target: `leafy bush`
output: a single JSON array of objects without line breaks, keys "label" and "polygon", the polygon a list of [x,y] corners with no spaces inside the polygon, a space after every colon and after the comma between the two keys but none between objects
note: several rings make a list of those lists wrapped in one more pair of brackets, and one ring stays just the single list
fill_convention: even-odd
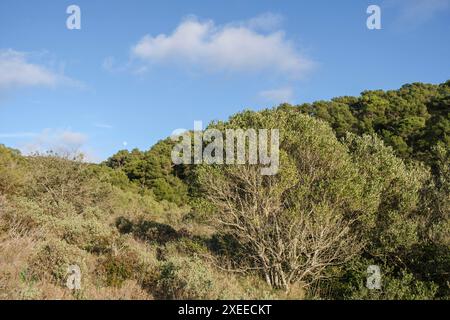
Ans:
[{"label": "leafy bush", "polygon": [[25,161],[21,157],[19,151],[13,149],[7,148],[0,143],[0,194],[17,194],[23,186],[26,176],[26,171],[24,167]]},{"label": "leafy bush", "polygon": [[36,254],[30,261],[29,266],[26,272],[27,276],[32,279],[49,280],[55,284],[65,286],[65,281],[68,274],[67,270],[70,265],[77,265],[80,267],[82,275],[85,276],[89,274],[88,269],[86,264],[87,260],[87,254],[78,248],[57,240],[49,240],[41,245],[37,250]]},{"label": "leafy bush", "polygon": [[142,267],[139,262],[138,256],[131,251],[126,252],[118,255],[109,254],[99,263],[98,271],[105,279],[106,286],[120,287],[125,280],[132,279],[136,273],[142,272]]},{"label": "leafy bush", "polygon": [[218,298],[219,293],[216,290],[217,283],[214,277],[214,271],[203,262],[197,258],[181,257],[171,257],[161,264],[158,275],[153,284],[155,297],[161,299],[211,299]]}]

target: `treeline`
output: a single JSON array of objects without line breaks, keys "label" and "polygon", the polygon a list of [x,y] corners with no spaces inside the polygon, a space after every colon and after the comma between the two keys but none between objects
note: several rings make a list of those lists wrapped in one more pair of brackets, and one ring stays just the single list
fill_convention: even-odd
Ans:
[{"label": "treeline", "polygon": [[417,83],[405,85],[398,90],[384,91],[380,90],[363,92],[360,97],[341,97],[335,98],[330,101],[320,101],[309,104],[304,104],[296,106],[282,105],[279,109],[293,109],[305,114],[327,121],[334,130],[338,137],[343,137],[348,131],[359,135],[366,134],[377,134],[387,145],[392,146],[396,154],[404,159],[411,159],[420,160],[430,165],[435,160],[436,154],[434,148],[438,145],[448,150],[450,146],[450,81],[447,82],[439,85]]},{"label": "treeline", "polygon": [[[223,130],[230,128],[280,128],[280,170],[276,176],[261,176],[259,165],[173,165],[171,160],[172,140],[161,140],[148,151],[120,151],[100,165],[86,164],[76,158],[63,158],[53,154],[24,157],[17,151],[0,146],[0,255],[5,258],[0,263],[0,298],[123,298],[194,299],[251,298],[258,299],[283,298],[304,299],[450,299],[450,239],[450,148],[449,141],[450,85],[449,81],[439,85],[414,83],[393,91],[365,91],[358,97],[346,97],[295,106],[286,104],[259,112],[245,111],[208,126]],[[86,276],[82,292],[71,293],[64,288],[65,270],[69,264],[78,264]],[[377,265],[382,269],[382,290],[370,290],[365,287],[368,265]],[[13,255],[20,247],[23,254]]]}]

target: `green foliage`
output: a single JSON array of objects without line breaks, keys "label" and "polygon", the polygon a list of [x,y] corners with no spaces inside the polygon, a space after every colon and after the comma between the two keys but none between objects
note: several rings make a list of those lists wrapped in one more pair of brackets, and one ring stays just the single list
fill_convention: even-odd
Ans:
[{"label": "green foliage", "polygon": [[165,200],[180,205],[186,204],[188,200],[188,189],[185,183],[178,177],[179,173],[172,163],[171,154],[173,143],[170,139],[166,139],[159,142],[153,146],[150,150],[143,152],[135,149],[130,152],[122,150],[108,159],[105,163],[106,166],[125,173],[131,181],[143,188],[152,190],[157,200]]},{"label": "green foliage", "polygon": [[426,300],[435,299],[438,288],[436,284],[430,281],[421,281],[412,273],[405,269],[395,270],[387,265],[381,265],[381,289],[367,289],[366,282],[367,275],[366,271],[368,266],[375,263],[373,261],[364,259],[355,259],[339,271],[340,275],[335,278],[331,283],[330,298],[349,299],[391,300]]},{"label": "green foliage", "polygon": [[[275,109],[256,112],[246,111],[234,115],[227,121],[211,122],[209,129],[251,128],[280,129],[280,169],[277,176],[261,176],[257,166],[173,166],[170,153],[175,142],[168,139],[160,141],[149,150],[120,151],[100,165],[84,163],[81,157],[60,156],[53,153],[22,156],[19,151],[0,145],[0,298],[92,298],[153,297],[161,299],[262,299],[285,298],[356,299],[450,299],[450,235],[450,81],[439,85],[416,83],[391,91],[366,91],[357,97],[342,97],[294,106],[284,104]],[[73,264],[80,266],[82,275],[82,291],[72,295],[65,286],[67,267]],[[380,265],[382,274],[382,290],[369,290],[365,287],[368,265]],[[244,233],[232,229],[233,224],[244,228]],[[231,269],[240,271],[239,275],[223,271]],[[261,246],[255,245],[254,239],[262,240]]]},{"label": "green foliage", "polygon": [[395,156],[391,148],[384,146],[383,142],[375,137],[365,135],[360,137],[349,133],[345,142],[358,169],[361,177],[365,180],[364,193],[364,198],[370,209],[361,212],[361,221],[360,230],[367,238],[367,250],[377,256],[395,253],[399,249],[407,249],[418,242],[418,219],[416,213],[420,197],[420,192],[425,182],[429,177],[427,170],[420,165],[416,164],[407,165],[400,159]]},{"label": "green foliage", "polygon": [[444,244],[439,243],[431,244],[423,243],[411,249],[411,251],[407,253],[407,255],[408,269],[419,279],[427,283],[433,283],[437,285],[436,297],[441,298],[450,298],[450,283],[448,275],[450,264],[450,247]]},{"label": "green foliage", "polygon": [[162,299],[207,299],[213,293],[214,280],[209,269],[198,259],[186,258],[172,258],[168,261],[163,263],[160,269],[159,277],[156,281],[155,286],[156,297]]},{"label": "green foliage", "polygon": [[160,223],[153,221],[144,220],[140,220],[135,224],[133,224],[129,221],[124,220],[123,218],[119,218],[116,223],[116,224],[121,232],[133,233],[137,237],[143,240],[151,243],[164,244],[170,241],[173,241],[179,238],[178,232],[171,226],[166,224]]},{"label": "green foliage", "polygon": [[[353,222],[351,226],[352,233],[362,244],[361,256],[376,260],[394,273],[387,275],[386,292],[377,298],[409,298],[413,299],[434,298],[438,292],[446,292],[448,284],[440,278],[444,273],[446,259],[438,263],[427,262],[418,267],[410,253],[415,249],[416,255],[431,259],[421,246],[426,243],[421,230],[427,221],[437,227],[441,238],[448,234],[448,210],[446,206],[448,194],[442,173],[435,173],[447,170],[449,162],[440,152],[439,158],[431,158],[435,168],[433,177],[429,169],[420,162],[403,160],[395,155],[399,150],[386,145],[376,134],[374,128],[383,124],[383,117],[390,105],[381,92],[363,94],[362,101],[366,117],[363,130],[373,134],[359,136],[348,132],[340,143],[336,139],[328,126],[309,117],[298,116],[296,108],[284,105],[277,109],[258,112],[246,111],[231,117],[229,121],[216,123],[210,126],[223,130],[227,128],[283,128],[280,135],[281,155],[281,168],[276,178],[256,183],[258,191],[266,196],[260,199],[248,193],[244,181],[251,179],[247,171],[223,166],[208,166],[196,168],[201,190],[215,205],[220,220],[246,228],[241,222],[246,216],[245,212],[238,220],[226,221],[226,214],[236,215],[240,206],[232,207],[229,203],[245,204],[250,198],[259,207],[277,211],[277,226],[284,232],[282,220],[284,209],[291,226],[296,224],[296,214],[302,216],[302,212],[313,212],[307,219],[318,222],[325,218],[328,211],[334,219],[340,216]],[[263,221],[254,218],[252,228],[258,231],[253,235],[249,229],[240,235],[233,233],[239,249],[233,249],[229,242],[219,246],[220,242],[214,242],[222,254],[246,264],[247,257],[252,256],[252,246],[244,240],[247,233],[254,239],[259,236],[265,239],[271,239],[271,220]],[[398,120],[398,137],[405,137],[425,126],[423,119],[412,116],[403,120]],[[439,217],[427,218],[423,203],[424,195],[430,196],[430,190],[440,191],[433,197],[436,208],[432,212],[440,211]],[[316,117],[320,112],[322,118],[334,119],[323,111],[327,103],[320,101],[309,113]],[[424,277],[425,265],[434,266],[439,270],[431,276]],[[278,210],[276,204],[278,191],[282,196],[283,210]],[[415,110],[423,114],[426,109],[416,100]],[[439,180],[427,192],[427,185],[439,176]],[[283,265],[284,272],[290,272],[287,260]],[[396,288],[403,285],[407,286],[395,296]],[[286,241],[285,249],[290,241],[278,236],[278,241]],[[338,219],[329,228],[339,227]],[[280,258],[283,249],[274,249]],[[333,129],[342,128],[345,124],[337,124]],[[249,217],[253,214],[250,206],[247,210]],[[400,112],[407,105],[398,106]],[[213,193],[219,194],[221,198],[215,198]],[[357,99],[347,99],[355,104]],[[445,256],[445,252],[440,251],[440,257]],[[230,228],[220,229],[226,233]],[[341,99],[332,103],[343,103]],[[244,251],[243,256],[235,254]],[[349,121],[353,126],[357,122]],[[209,208],[204,205],[197,208]],[[234,194],[227,198],[229,192]]]},{"label": "green foliage", "polygon": [[152,287],[152,291],[157,299],[230,299],[231,297],[239,299],[251,299],[257,297],[269,299],[274,297],[266,287],[257,281],[250,282],[249,279],[238,279],[231,274],[221,274],[212,267],[197,256],[185,257],[187,256],[172,256],[161,263],[157,272],[153,277],[149,285]]},{"label": "green foliage", "polygon": [[75,247],[59,241],[49,240],[36,249],[38,250],[32,258],[26,271],[27,277],[31,277],[33,279],[48,279],[54,283],[63,286],[65,285],[65,281],[67,274],[68,267],[75,264],[80,267],[82,274],[87,274],[86,260],[87,256],[83,251]]},{"label": "green foliage", "polygon": [[76,213],[82,213],[83,208],[90,206],[96,206],[106,201],[111,191],[110,184],[102,182],[89,167],[89,165],[85,164],[79,156],[71,157],[61,157],[52,153],[45,155],[35,155],[27,159],[27,163],[30,167],[29,174],[29,179],[25,193],[27,197],[40,203],[43,208],[52,214],[57,215],[68,206],[72,206]]},{"label": "green foliage", "polygon": [[321,101],[310,104],[304,104],[296,106],[282,105],[280,109],[292,109],[327,121],[335,131],[338,137],[344,137],[348,131],[359,134],[369,134],[376,133],[389,145],[393,147],[397,155],[407,159],[416,159],[426,161],[428,165],[432,163],[432,150],[438,143],[442,143],[446,148],[450,149],[450,80],[445,83],[436,85],[417,83],[405,85],[399,90],[384,91],[380,90],[363,92],[360,97],[344,97],[336,98],[331,101]]},{"label": "green foliage", "polygon": [[119,287],[123,284],[124,281],[130,279],[135,275],[143,272],[143,265],[139,261],[138,255],[134,252],[129,250],[118,255],[109,254],[105,257],[103,259],[98,266],[97,271],[105,278],[105,282],[108,286]]},{"label": "green foliage", "polygon": [[17,193],[23,185],[25,177],[24,162],[21,156],[19,151],[13,149],[7,148],[3,145],[0,144],[0,194],[6,194]]},{"label": "green foliage", "polygon": [[206,197],[215,205],[220,231],[231,233],[245,253],[245,257],[237,259],[238,268],[246,270],[259,269],[270,286],[289,290],[291,285],[301,281],[309,283],[320,277],[325,267],[345,261],[358,251],[360,245],[359,236],[350,233],[350,228],[359,218],[360,212],[374,210],[366,205],[364,194],[364,183],[345,146],[338,141],[330,127],[324,122],[291,110],[284,111],[266,110],[261,112],[253,112],[247,111],[232,117],[228,123],[217,123],[217,128],[283,128],[280,135],[280,170],[276,176],[261,176],[257,166],[200,166],[197,171],[199,182]]}]

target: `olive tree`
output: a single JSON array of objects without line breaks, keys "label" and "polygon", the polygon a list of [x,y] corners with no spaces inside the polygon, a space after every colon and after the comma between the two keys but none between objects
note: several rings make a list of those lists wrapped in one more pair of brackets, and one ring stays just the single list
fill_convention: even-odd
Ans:
[{"label": "olive tree", "polygon": [[228,127],[280,128],[280,169],[277,175],[269,176],[260,175],[260,165],[228,165],[202,166],[197,170],[198,180],[205,196],[216,209],[215,219],[221,232],[233,235],[245,252],[245,258],[234,262],[234,268],[241,271],[258,270],[265,279],[269,286],[289,290],[292,283],[301,282],[307,285],[323,276],[324,268],[345,262],[357,253],[362,245],[360,236],[352,230],[365,206],[363,195],[363,183],[344,146],[337,140],[330,127],[323,122],[294,112],[276,112],[266,111],[261,113],[245,112],[237,115],[226,124],[222,123],[215,124],[216,128],[223,129]]}]

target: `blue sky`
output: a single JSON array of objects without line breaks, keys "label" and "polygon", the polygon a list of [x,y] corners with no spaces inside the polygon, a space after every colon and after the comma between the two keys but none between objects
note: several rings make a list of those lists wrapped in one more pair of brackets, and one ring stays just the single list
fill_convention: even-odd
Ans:
[{"label": "blue sky", "polygon": [[[194,120],[210,121],[226,119],[232,114],[247,108],[255,110],[274,106],[281,102],[300,103],[346,95],[357,95],[365,89],[395,89],[405,83],[416,82],[440,83],[450,79],[450,0],[427,0],[269,1],[265,0],[229,1],[109,1],[101,0],[43,1],[1,0],[0,5],[0,143],[28,152],[69,148],[80,149],[93,161],[101,161],[121,149],[147,149],[158,140],[166,137],[178,128],[192,129]],[[367,8],[371,3],[381,7],[381,30],[369,30],[366,26]],[[72,3],[81,8],[81,30],[66,29],[67,8]]]}]

